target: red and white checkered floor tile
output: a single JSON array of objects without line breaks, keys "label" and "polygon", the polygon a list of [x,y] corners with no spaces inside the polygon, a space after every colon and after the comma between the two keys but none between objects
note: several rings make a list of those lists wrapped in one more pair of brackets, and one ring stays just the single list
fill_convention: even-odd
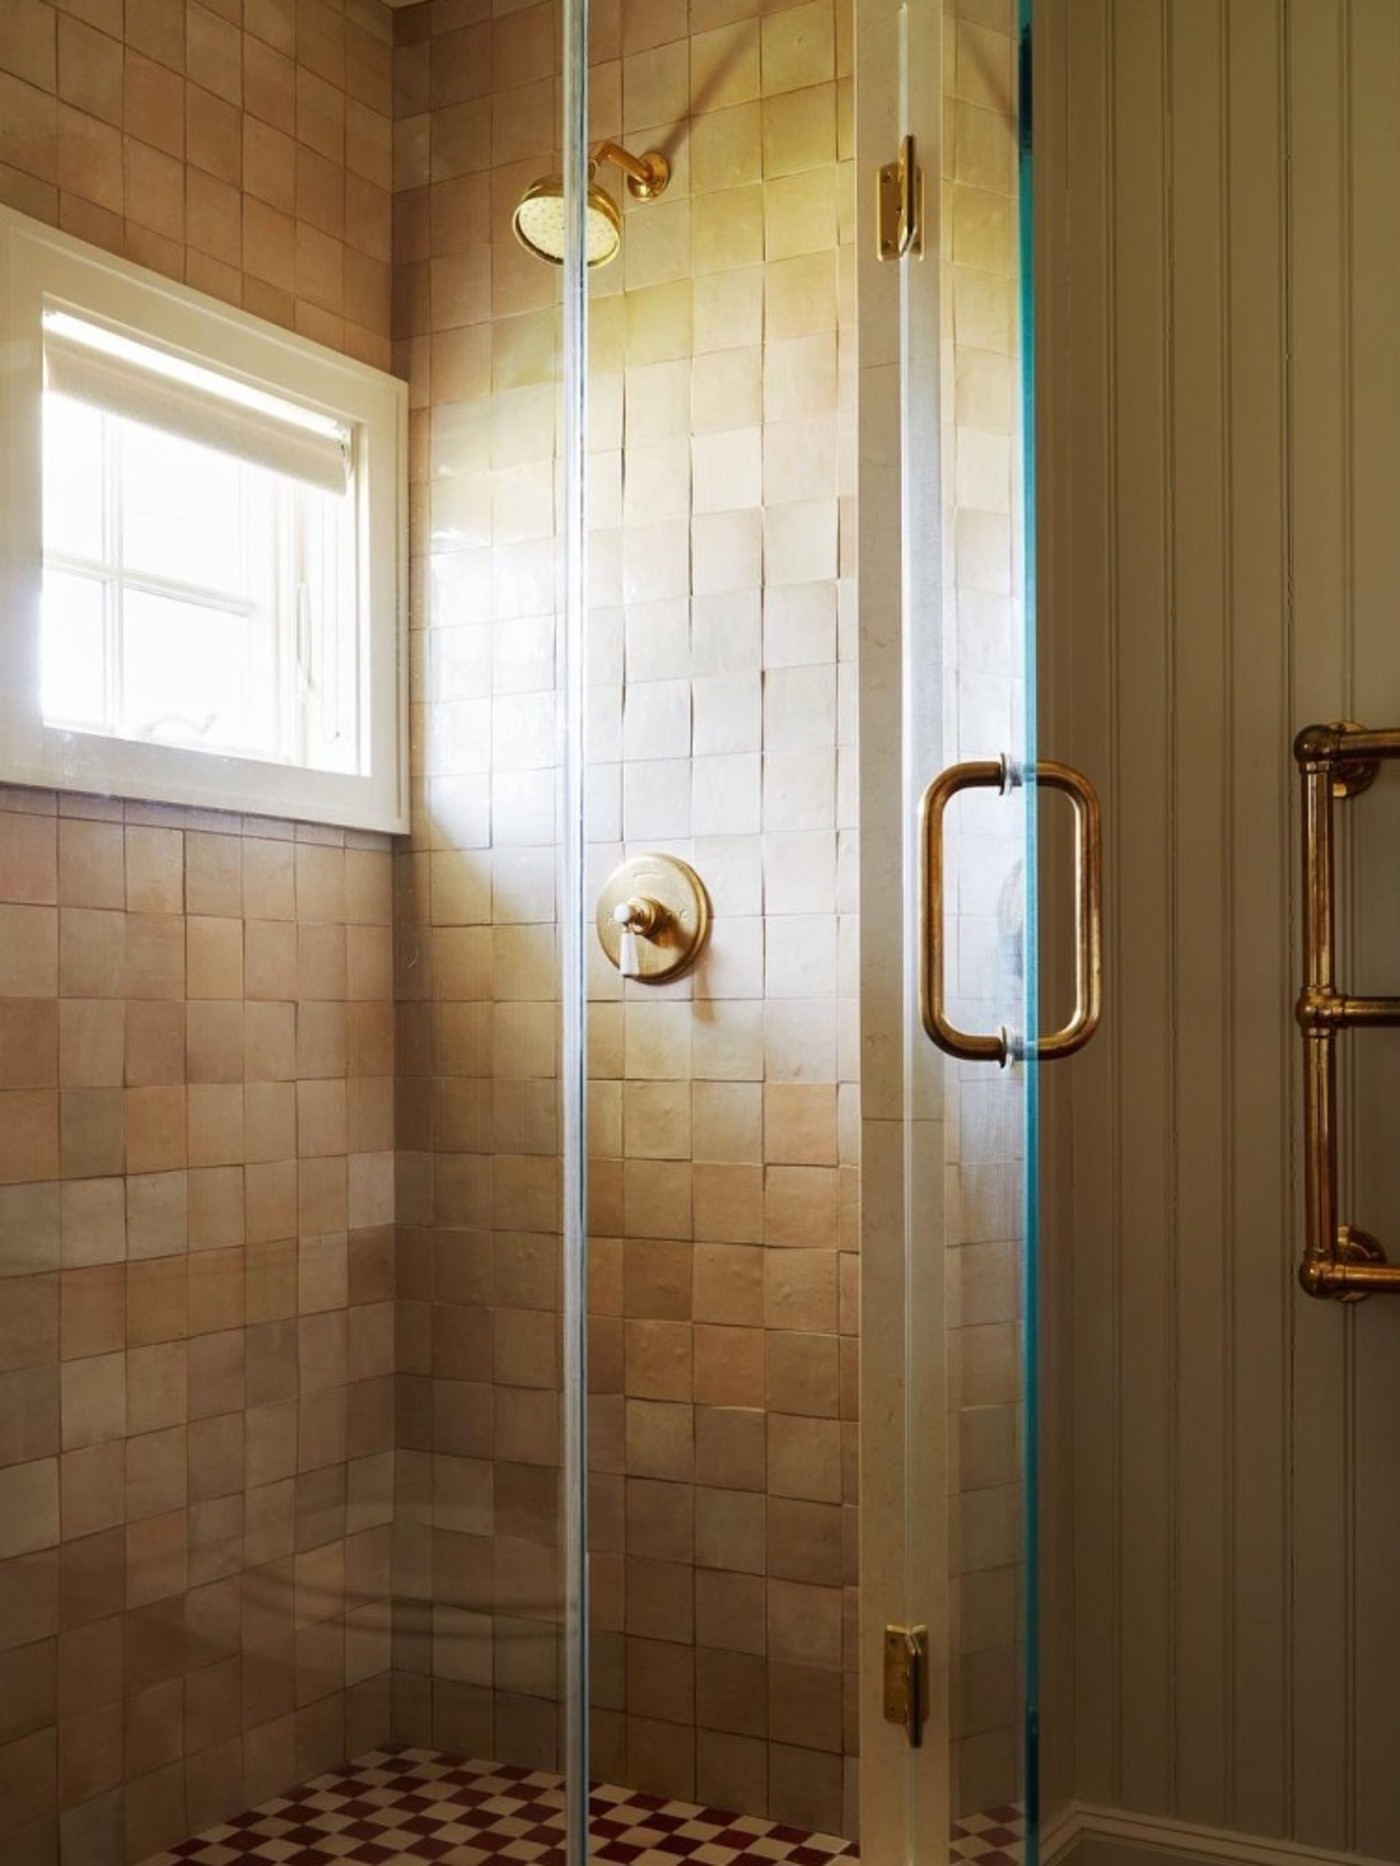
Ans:
[{"label": "red and white checkered floor tile", "polygon": [[[425,1866],[478,1866],[487,1861],[530,1866],[563,1866],[564,1817],[561,1779],[555,1775],[481,1761],[457,1761],[428,1750],[387,1748],[311,1781],[153,1857],[145,1866]],[[681,1860],[709,1866],[818,1866],[857,1856],[853,1842],[747,1816],[608,1786],[593,1789],[590,1850],[594,1860],[622,1866],[676,1866]]]},{"label": "red and white checkered floor tile", "polygon": [[952,1860],[967,1866],[1021,1866],[1024,1859],[1024,1813],[1019,1805],[1010,1804],[966,1817],[954,1823],[951,1850]]}]

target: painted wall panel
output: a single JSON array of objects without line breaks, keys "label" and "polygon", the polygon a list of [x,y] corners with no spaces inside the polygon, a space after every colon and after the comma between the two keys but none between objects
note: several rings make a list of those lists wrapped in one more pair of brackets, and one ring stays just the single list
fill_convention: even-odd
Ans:
[{"label": "painted wall panel", "polygon": [[[1400,388],[1395,351],[1400,317],[1400,16],[1382,0],[1054,3],[1038,10],[1043,641],[1042,745],[1102,783],[1107,820],[1108,1008],[1098,1050],[1047,1080],[1047,1339],[1051,1547],[1046,1732],[1048,1805],[1086,1801],[1385,1858],[1400,1854],[1393,1681],[1400,1648],[1393,1574],[1400,1472],[1400,1305],[1317,1306],[1298,1292],[1299,1049],[1290,1014],[1298,963],[1294,731],[1307,720],[1344,716],[1400,724]],[[1398,989],[1400,773],[1388,773],[1346,819],[1341,959],[1362,991]],[[1346,1208],[1383,1236],[1400,1231],[1393,1113],[1400,1099],[1400,1040],[1375,1032],[1349,1046],[1345,1157]]]}]

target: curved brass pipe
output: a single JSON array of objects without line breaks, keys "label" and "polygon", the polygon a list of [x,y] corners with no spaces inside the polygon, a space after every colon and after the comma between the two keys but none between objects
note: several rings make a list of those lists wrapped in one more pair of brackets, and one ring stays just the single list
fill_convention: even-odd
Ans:
[{"label": "curved brass pipe", "polygon": [[606,139],[596,144],[590,152],[590,161],[595,166],[607,163],[618,168],[625,175],[629,192],[638,200],[654,199],[664,192],[670,180],[670,165],[665,155],[659,151],[649,151],[641,157],[634,156],[620,144]]}]

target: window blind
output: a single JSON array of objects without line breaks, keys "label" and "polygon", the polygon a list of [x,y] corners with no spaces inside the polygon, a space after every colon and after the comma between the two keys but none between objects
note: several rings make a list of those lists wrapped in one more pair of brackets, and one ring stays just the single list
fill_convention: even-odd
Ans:
[{"label": "window blind", "polygon": [[348,488],[352,459],[352,432],[345,424],[159,349],[60,311],[45,314],[43,339],[46,390],[97,407],[109,413],[164,431],[337,494]]}]

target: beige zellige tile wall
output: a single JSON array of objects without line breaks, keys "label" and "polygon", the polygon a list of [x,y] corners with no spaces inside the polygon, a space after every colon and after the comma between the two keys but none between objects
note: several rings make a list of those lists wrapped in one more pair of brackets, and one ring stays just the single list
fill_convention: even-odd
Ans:
[{"label": "beige zellige tile wall", "polygon": [[[257,819],[0,790],[0,1809],[7,1866],[122,1866],[382,1736],[387,1724],[389,1514],[392,1498],[392,887],[386,840]],[[6,204],[375,363],[388,362],[391,59],[388,14],[375,0],[66,0],[6,0],[0,25],[0,197]]]},{"label": "beige zellige tile wall", "polygon": [[354,1747],[384,1720],[392,1444],[392,1044],[389,851],[337,833],[25,791],[0,792],[0,1597],[0,1773],[17,1859],[88,1863],[139,1859]]},{"label": "beige zellige tile wall", "polygon": [[48,0],[6,0],[0,43],[0,201],[86,240],[382,367],[389,361],[391,126],[387,9],[377,0]]},{"label": "beige zellige tile wall", "polygon": [[[623,254],[593,279],[589,898],[622,853],[664,847],[696,863],[717,910],[713,945],[694,977],[668,988],[627,987],[592,954],[593,1538],[595,1769],[609,1779],[836,1829],[853,1820],[855,1391],[854,674],[849,552],[851,201],[849,10],[828,0],[783,7],[743,0],[593,6],[593,134],[666,150],[675,174],[663,200],[627,207]],[[558,1493],[555,683],[557,273],[516,246],[509,219],[521,188],[558,165],[557,8],[437,0],[396,20],[399,363],[414,385],[415,461],[416,828],[400,867],[401,1215],[397,1707],[400,1733],[529,1761],[552,1761],[557,1737]]]}]

